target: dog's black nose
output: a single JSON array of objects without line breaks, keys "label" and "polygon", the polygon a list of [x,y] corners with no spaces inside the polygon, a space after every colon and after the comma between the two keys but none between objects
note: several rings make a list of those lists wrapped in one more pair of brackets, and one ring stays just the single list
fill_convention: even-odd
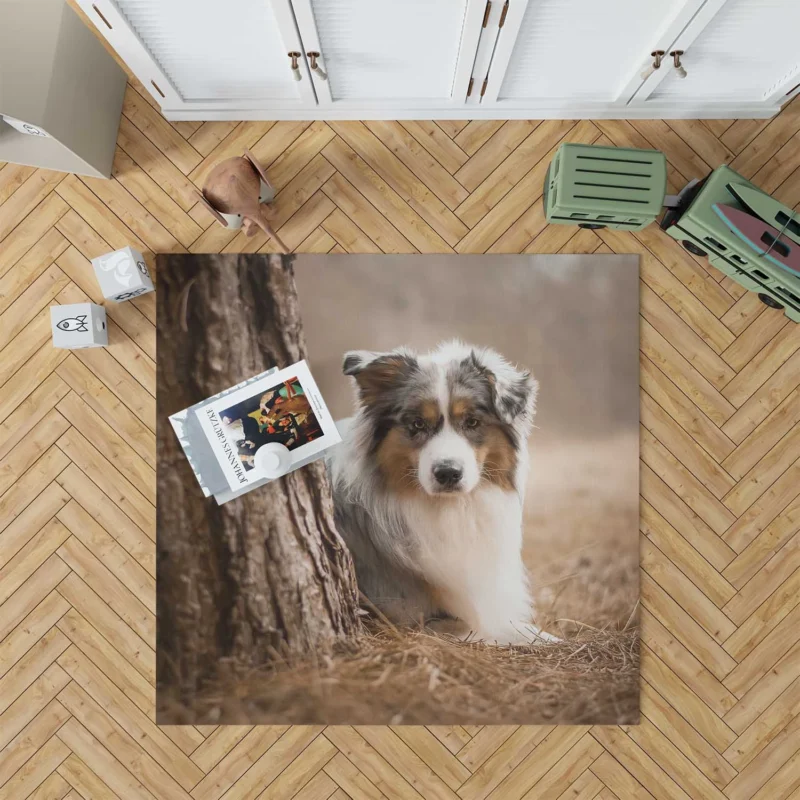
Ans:
[{"label": "dog's black nose", "polygon": [[463,475],[463,469],[455,464],[449,463],[443,463],[433,467],[433,475],[439,485],[447,488],[451,488],[457,485],[460,481]]}]

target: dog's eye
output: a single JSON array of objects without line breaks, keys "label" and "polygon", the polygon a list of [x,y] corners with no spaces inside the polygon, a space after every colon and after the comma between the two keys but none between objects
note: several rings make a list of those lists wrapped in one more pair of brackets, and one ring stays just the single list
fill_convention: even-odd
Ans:
[{"label": "dog's eye", "polygon": [[465,424],[468,429],[473,429],[477,428],[480,424],[480,420],[475,417],[471,417],[466,420]]},{"label": "dog's eye", "polygon": [[411,425],[412,429],[417,431],[421,431],[425,429],[426,425],[425,421],[420,417],[416,417],[413,421]]}]

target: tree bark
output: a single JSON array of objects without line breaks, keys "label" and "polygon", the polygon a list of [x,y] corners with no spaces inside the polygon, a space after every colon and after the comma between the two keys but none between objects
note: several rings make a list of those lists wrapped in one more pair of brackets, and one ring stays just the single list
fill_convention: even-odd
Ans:
[{"label": "tree bark", "polygon": [[357,589],[351,558],[334,525],[331,491],[324,466],[320,460],[221,506],[204,497],[169,422],[168,416],[272,366],[284,367],[307,356],[290,256],[230,255],[164,255],[158,257],[158,400],[157,589],[158,639],[157,677],[159,688],[186,701],[212,680],[223,659],[247,666],[265,664],[281,651],[308,652],[327,648],[357,631]]}]

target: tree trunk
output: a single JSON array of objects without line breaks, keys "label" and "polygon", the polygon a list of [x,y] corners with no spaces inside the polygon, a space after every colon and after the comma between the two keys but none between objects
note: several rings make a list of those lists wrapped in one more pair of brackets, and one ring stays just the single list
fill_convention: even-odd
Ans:
[{"label": "tree trunk", "polygon": [[250,255],[164,255],[158,257],[158,465],[157,542],[158,688],[186,700],[210,681],[223,658],[248,666],[266,663],[280,650],[307,652],[326,648],[357,631],[357,590],[351,558],[334,525],[331,492],[324,466],[320,460],[221,506],[204,497],[169,422],[168,416],[275,365],[282,368],[307,356],[290,257]]}]

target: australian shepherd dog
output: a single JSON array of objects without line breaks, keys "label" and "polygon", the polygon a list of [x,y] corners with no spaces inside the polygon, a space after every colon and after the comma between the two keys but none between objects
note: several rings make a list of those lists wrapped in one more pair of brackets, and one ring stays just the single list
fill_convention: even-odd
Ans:
[{"label": "australian shepherd dog", "polygon": [[444,617],[458,621],[452,632],[493,643],[517,644],[556,639],[535,626],[531,591],[522,558],[522,512],[528,465],[528,440],[534,416],[537,384],[528,371],[519,370],[492,349],[473,347],[456,341],[445,343],[424,356],[403,348],[384,353],[353,351],[344,355],[343,372],[354,379],[357,414],[337,424],[344,441],[329,452],[337,525],[353,555],[359,588],[392,621],[407,625]]}]

